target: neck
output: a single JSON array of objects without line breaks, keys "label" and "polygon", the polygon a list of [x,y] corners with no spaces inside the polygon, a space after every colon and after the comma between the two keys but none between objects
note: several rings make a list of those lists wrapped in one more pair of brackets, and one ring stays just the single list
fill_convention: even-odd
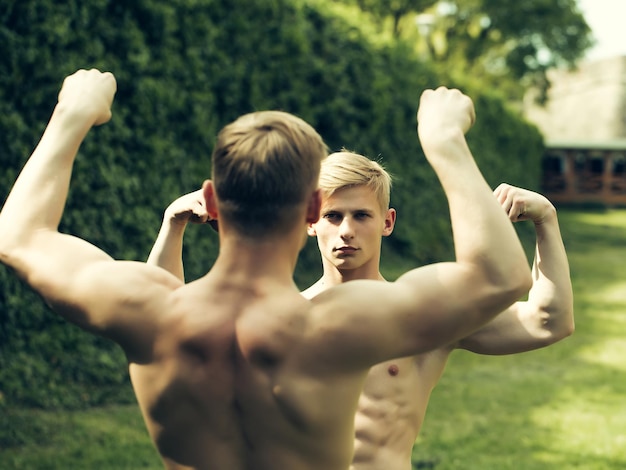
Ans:
[{"label": "neck", "polygon": [[314,284],[302,292],[304,297],[310,299],[316,296],[322,292],[334,286],[353,280],[363,279],[364,280],[375,280],[386,281],[378,269],[378,262],[371,264],[366,269],[364,266],[358,269],[348,270],[337,269],[334,265],[329,265],[324,262],[324,272],[321,278]]},{"label": "neck", "polygon": [[240,236],[231,232],[226,234],[220,227],[220,245],[219,254],[210,272],[218,272],[232,280],[239,279],[243,281],[262,278],[283,283],[294,284],[293,276],[299,253],[303,245],[303,240],[305,236],[304,229],[294,230],[289,234],[282,234],[278,237],[270,237],[260,240],[252,239]]},{"label": "neck", "polygon": [[353,280],[363,279],[368,280],[385,280],[379,270],[379,263],[377,259],[375,259],[355,269],[340,269],[333,265],[324,264],[324,272],[320,281],[322,281],[324,285],[331,286],[336,285]]}]

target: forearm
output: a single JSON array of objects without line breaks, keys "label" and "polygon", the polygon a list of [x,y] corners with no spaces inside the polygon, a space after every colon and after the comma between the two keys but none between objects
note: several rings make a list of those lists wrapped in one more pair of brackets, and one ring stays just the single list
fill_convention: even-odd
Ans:
[{"label": "forearm", "polygon": [[90,122],[73,119],[58,104],[39,143],[17,179],[0,214],[0,241],[5,250],[27,242],[30,235],[39,230],[57,230],[66,202],[73,164],[79,147],[91,126]]},{"label": "forearm", "polygon": [[532,273],[533,277],[533,284],[528,297],[528,307],[542,317],[542,327],[558,338],[570,335],[574,328],[573,303],[573,297],[568,260],[559,227],[556,212],[552,207],[549,216],[545,217],[541,224],[535,225],[537,237],[535,256]]},{"label": "forearm", "polygon": [[424,150],[443,187],[448,199],[457,262],[468,266],[498,288],[512,288],[519,291],[519,296],[528,291],[531,281],[528,263],[521,244],[513,227],[479,170],[473,158],[462,133],[458,130],[433,145],[425,145]]},{"label": "forearm", "polygon": [[186,225],[173,222],[168,220],[164,220],[146,263],[163,268],[184,282],[184,268],[182,259],[183,237]]}]

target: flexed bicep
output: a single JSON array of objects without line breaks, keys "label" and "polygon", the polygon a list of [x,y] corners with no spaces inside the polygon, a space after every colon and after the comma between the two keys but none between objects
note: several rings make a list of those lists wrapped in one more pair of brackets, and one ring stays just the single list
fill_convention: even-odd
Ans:
[{"label": "flexed bicep", "polygon": [[[491,294],[499,296],[499,291],[487,292],[488,288],[471,270],[454,263],[439,263],[412,270],[394,282],[363,280],[351,281],[324,291],[313,299],[313,303],[319,303],[324,314],[320,324],[320,340],[325,342],[324,351],[341,351],[336,355],[355,367],[368,367],[385,360],[419,354],[456,342],[484,324],[485,318],[479,308],[485,304],[481,300]],[[494,302],[491,298],[485,308],[492,308]],[[502,300],[502,308],[506,307],[506,295]]]},{"label": "flexed bicep", "polygon": [[48,303],[59,302],[63,303],[69,293],[66,286],[79,276],[82,269],[92,263],[113,260],[110,256],[93,245],[79,238],[47,229],[42,229],[36,231],[23,241],[20,247],[10,252],[7,263],[16,273],[20,277]]},{"label": "flexed bicep", "polygon": [[124,343],[127,336],[147,330],[151,320],[148,314],[141,311],[150,310],[148,306],[183,284],[178,279],[163,270],[136,261],[116,261],[95,246],[79,238],[52,231],[43,230],[33,235],[33,240],[25,246],[23,251],[18,250],[13,255],[12,265],[18,275],[26,281],[33,290],[39,294],[54,312],[85,330],[114,340],[127,349]]},{"label": "flexed bicep", "polygon": [[503,355],[519,353],[535,349],[540,345],[544,345],[547,336],[543,328],[544,317],[538,312],[531,312],[525,307],[525,302],[517,302],[475,332],[460,340],[456,346],[460,349],[464,349],[478,354],[491,355]]},{"label": "flexed bicep", "polygon": [[51,306],[55,311],[87,331],[108,338],[120,345],[131,362],[146,362],[151,355],[154,342],[162,329],[162,321],[170,311],[169,306],[173,293],[184,284],[174,276],[161,269],[137,261],[124,261],[102,260],[82,267],[81,271],[64,285],[66,291],[61,295],[56,296]]},{"label": "flexed bicep", "polygon": [[399,350],[400,356],[413,355],[452,345],[485,325],[489,318],[483,313],[487,310],[492,312],[495,307],[501,312],[510,306],[510,295],[494,286],[484,278],[485,274],[473,269],[471,265],[451,262],[446,262],[428,265],[408,272],[390,285],[390,290],[386,293],[381,291],[377,296],[387,305],[388,311],[387,320],[390,327],[395,328],[390,340],[395,342],[389,347]]}]

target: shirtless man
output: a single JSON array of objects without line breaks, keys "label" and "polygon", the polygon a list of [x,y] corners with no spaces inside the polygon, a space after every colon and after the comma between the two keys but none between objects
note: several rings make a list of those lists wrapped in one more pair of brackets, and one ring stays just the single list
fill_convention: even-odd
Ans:
[{"label": "shirtless man", "polygon": [[[544,196],[502,183],[493,193],[512,222],[532,220],[536,231],[536,247],[533,268],[533,283],[526,301],[517,302],[480,329],[464,338],[425,353],[384,362],[371,368],[359,401],[355,422],[355,450],[352,470],[411,470],[412,449],[422,424],[431,392],[441,377],[450,353],[457,348],[488,355],[512,354],[545,347],[571,335],[574,329],[573,298],[568,262],[560,232],[555,208]],[[334,285],[357,279],[384,279],[379,270],[381,237],[391,235],[396,219],[395,209],[389,208],[391,181],[389,174],[377,163],[363,156],[343,152],[330,155],[322,164],[320,183],[322,194],[321,219],[309,227],[309,234],[317,237],[323,265],[323,275],[315,284],[303,292],[304,297],[312,298]]]},{"label": "shirtless man", "polygon": [[273,111],[247,114],[220,130],[212,156],[213,181],[203,183],[203,195],[210,219],[219,219],[220,250],[217,259],[205,276],[187,284],[163,269],[141,262],[117,261],[84,240],[58,232],[77,150],[92,127],[109,121],[116,84],[113,74],[81,70],[65,79],[46,131],[15,183],[0,214],[0,259],[47,301],[53,310],[88,331],[107,337],[121,346],[128,360],[132,384],[149,433],[168,469],[336,470],[349,468],[353,452],[354,418],[360,393],[370,366],[387,360],[427,352],[468,336],[528,291],[532,279],[520,241],[473,160],[464,136],[474,121],[473,102],[459,91],[443,88],[423,91],[418,112],[418,136],[448,198],[455,240],[456,261],[413,269],[394,282],[360,280],[335,286],[307,301],[293,283],[293,271],[306,237],[306,226],[318,220],[320,207],[319,170],[327,149],[319,135],[304,121],[288,113]]},{"label": "shirtless man", "polygon": [[[355,422],[355,449],[352,470],[410,470],[413,445],[421,427],[431,393],[442,374],[450,353],[457,347],[481,354],[511,354],[545,347],[571,334],[574,328],[573,299],[568,263],[561,237],[555,208],[544,196],[502,183],[493,193],[513,222],[531,220],[535,226],[537,240],[533,270],[533,283],[527,301],[517,302],[481,329],[456,342],[422,354],[389,361],[373,366],[368,374],[358,405]],[[379,270],[381,240],[392,233],[396,219],[396,211],[390,206],[391,177],[380,164],[360,155],[349,152],[337,152],[323,161],[320,177],[322,196],[321,219],[309,227],[309,235],[316,236],[322,257],[323,276],[302,294],[307,298],[312,298],[334,285],[357,279],[385,280]],[[196,192],[177,199],[165,211],[164,222],[148,262],[160,265],[182,278],[182,237],[187,221],[205,223],[208,217],[200,193]]]}]

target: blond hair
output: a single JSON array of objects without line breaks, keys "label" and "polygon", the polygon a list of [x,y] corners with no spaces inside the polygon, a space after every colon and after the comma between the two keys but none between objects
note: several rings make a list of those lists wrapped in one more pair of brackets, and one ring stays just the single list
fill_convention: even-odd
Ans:
[{"label": "blond hair", "polygon": [[362,155],[342,149],[342,151],[330,154],[322,163],[319,184],[323,197],[327,198],[340,189],[358,186],[367,186],[374,192],[383,212],[389,208],[392,177],[381,164]]},{"label": "blond hair", "polygon": [[279,111],[263,111],[244,115],[222,129],[218,135],[212,158],[212,177],[222,218],[229,221],[240,234],[258,237],[271,234],[292,226],[303,204],[316,188],[319,177],[321,161],[327,156],[327,147],[318,133],[302,119],[288,113]]}]

